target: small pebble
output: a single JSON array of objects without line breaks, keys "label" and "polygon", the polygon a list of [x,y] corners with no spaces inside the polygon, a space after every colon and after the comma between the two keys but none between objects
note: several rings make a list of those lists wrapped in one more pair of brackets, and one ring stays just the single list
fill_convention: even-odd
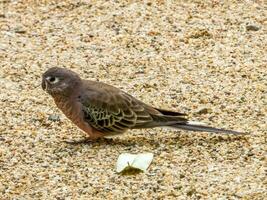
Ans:
[{"label": "small pebble", "polygon": [[49,114],[48,120],[56,122],[56,121],[60,121],[60,116],[55,114],[51,114],[50,116]]},{"label": "small pebble", "polygon": [[255,25],[247,25],[246,28],[247,31],[257,31],[261,28]]},{"label": "small pebble", "polygon": [[198,114],[205,114],[213,112],[212,111],[212,109],[210,108],[201,108],[195,112]]}]

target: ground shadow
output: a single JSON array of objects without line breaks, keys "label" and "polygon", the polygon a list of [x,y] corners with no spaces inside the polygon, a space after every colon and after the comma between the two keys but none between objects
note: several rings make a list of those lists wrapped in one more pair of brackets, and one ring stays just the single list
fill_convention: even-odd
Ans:
[{"label": "ground shadow", "polygon": [[159,144],[171,145],[178,144],[176,145],[183,146],[189,146],[196,145],[201,146],[207,144],[211,145],[215,145],[219,143],[229,143],[233,142],[238,141],[248,142],[248,135],[244,136],[240,135],[209,135],[207,136],[203,135],[203,137],[199,135],[197,136],[188,135],[182,134],[177,134],[176,136],[168,137],[169,136],[163,137],[154,137],[150,135],[149,136],[143,135],[142,136],[138,135],[139,136],[124,137],[123,136],[112,138],[102,138],[94,141],[90,141],[85,139],[83,140],[77,141],[65,142],[69,145],[82,145],[101,146],[105,146],[109,145],[114,146],[124,146],[122,147],[131,146],[151,146],[153,147],[161,145]]}]

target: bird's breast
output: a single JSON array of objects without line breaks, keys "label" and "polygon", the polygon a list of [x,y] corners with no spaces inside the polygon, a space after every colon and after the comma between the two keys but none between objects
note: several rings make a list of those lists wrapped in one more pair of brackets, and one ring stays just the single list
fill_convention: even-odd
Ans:
[{"label": "bird's breast", "polygon": [[67,117],[75,123],[79,123],[77,122],[81,120],[81,109],[80,104],[76,101],[70,98],[70,99],[63,97],[54,97],[54,100],[57,106],[66,116]]},{"label": "bird's breast", "polygon": [[91,136],[93,134],[91,126],[86,122],[84,120],[84,116],[81,108],[81,104],[73,98],[74,99],[70,98],[54,97],[54,100],[57,106],[66,116],[68,118],[81,129],[87,133]]}]

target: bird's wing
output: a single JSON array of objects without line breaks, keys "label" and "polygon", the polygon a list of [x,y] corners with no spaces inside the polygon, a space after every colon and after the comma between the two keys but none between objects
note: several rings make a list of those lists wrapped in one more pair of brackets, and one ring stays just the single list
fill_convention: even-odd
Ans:
[{"label": "bird's wing", "polygon": [[[144,104],[133,97],[122,91],[118,89],[108,85],[102,83],[94,82],[86,82],[86,86],[83,91],[82,95],[80,97],[80,101],[82,105],[82,109],[84,114],[84,118],[91,126],[100,131],[108,134],[117,133],[121,133],[128,129],[133,128],[137,126],[142,126],[142,124],[151,123],[153,119],[145,104]],[[152,108],[153,112],[158,112],[157,111]]]}]

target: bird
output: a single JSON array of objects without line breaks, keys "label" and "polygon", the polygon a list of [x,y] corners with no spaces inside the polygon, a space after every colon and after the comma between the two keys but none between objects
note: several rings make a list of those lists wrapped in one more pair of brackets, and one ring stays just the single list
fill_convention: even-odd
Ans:
[{"label": "bird", "polygon": [[246,133],[208,126],[202,123],[189,120],[185,114],[178,112],[154,107],[143,102],[123,91],[113,86],[101,82],[83,79],[75,72],[66,68],[56,67],[52,67],[43,73],[41,86],[43,90],[53,97],[54,101],[57,106],[65,115],[71,121],[88,135],[87,139],[91,141],[101,138],[122,134],[130,129],[145,129],[159,127],[167,127],[177,129],[199,132],[208,132],[240,135]]}]

